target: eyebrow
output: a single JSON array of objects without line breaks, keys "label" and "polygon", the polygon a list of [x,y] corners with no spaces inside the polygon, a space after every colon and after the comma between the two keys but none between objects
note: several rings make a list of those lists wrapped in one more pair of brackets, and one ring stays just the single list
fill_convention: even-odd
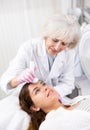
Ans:
[{"label": "eyebrow", "polygon": [[[37,87],[36,86],[33,90],[33,93],[39,88]],[[41,81],[40,80],[40,84],[43,84],[45,82]]]},{"label": "eyebrow", "polygon": [[43,84],[43,81],[40,81],[40,84]]},{"label": "eyebrow", "polygon": [[36,86],[33,90],[33,93],[39,88],[37,87]]}]

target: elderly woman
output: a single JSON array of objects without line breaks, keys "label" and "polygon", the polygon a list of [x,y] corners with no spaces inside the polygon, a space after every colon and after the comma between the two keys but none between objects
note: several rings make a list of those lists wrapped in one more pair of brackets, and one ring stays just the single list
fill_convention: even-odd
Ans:
[{"label": "elderly woman", "polygon": [[[79,39],[80,33],[79,25],[77,19],[73,16],[69,15],[65,15],[59,16],[60,15],[55,15],[54,17],[49,19],[49,20],[45,25],[42,31],[42,35],[41,38],[31,39],[21,46],[16,56],[10,64],[8,69],[6,71],[2,76],[0,81],[0,85],[4,91],[11,94],[11,98],[7,97],[3,102],[4,102],[4,108],[1,102],[0,105],[0,110],[1,114],[0,115],[2,114],[0,122],[0,126],[2,130],[2,124],[4,124],[4,130],[6,129],[7,130],[12,128],[13,124],[15,125],[13,129],[14,130],[20,129],[24,130],[26,126],[24,127],[25,121],[22,119],[24,118],[23,113],[21,119],[18,121],[20,122],[16,121],[18,117],[13,120],[14,115],[17,111],[18,113],[18,94],[20,89],[23,85],[23,84],[31,82],[36,82],[38,78],[39,79],[44,81],[49,84],[57,90],[62,98],[66,96],[71,93],[74,88],[74,63],[75,53],[73,48],[77,45]],[[5,122],[8,122],[6,126],[5,128]],[[13,110],[11,114],[11,111],[13,105]],[[12,123],[8,121],[12,119]],[[7,127],[9,126],[9,123],[11,127]],[[22,126],[23,128],[19,128]],[[4,112],[1,111],[3,110]],[[8,112],[8,117],[7,115]]]},{"label": "elderly woman", "polygon": [[[37,83],[28,83],[24,85],[21,91],[19,96],[19,100],[21,108],[29,114],[31,118],[30,125],[28,129],[29,130],[90,130],[90,96],[84,97],[78,97],[73,100],[72,100],[66,105],[65,106],[63,102],[59,95],[52,86],[46,84],[42,81],[38,81]],[[40,125],[40,129],[39,127]]]},{"label": "elderly woman", "polygon": [[4,91],[9,92],[14,90],[15,91],[16,90],[12,88],[20,88],[17,86],[22,86],[23,83],[27,82],[32,82],[34,81],[36,77],[41,80],[45,81],[45,82],[50,84],[54,87],[55,87],[61,96],[61,97],[65,97],[67,95],[71,93],[74,88],[74,67],[75,53],[73,48],[75,47],[78,42],[80,34],[80,31],[78,22],[75,16],[67,15],[58,16],[60,15],[55,15],[54,17],[48,20],[43,29],[41,38],[34,39],[30,39],[29,41],[22,45],[13,61],[11,62],[9,67],[5,73],[3,75],[1,79],[1,83],[0,85]]}]

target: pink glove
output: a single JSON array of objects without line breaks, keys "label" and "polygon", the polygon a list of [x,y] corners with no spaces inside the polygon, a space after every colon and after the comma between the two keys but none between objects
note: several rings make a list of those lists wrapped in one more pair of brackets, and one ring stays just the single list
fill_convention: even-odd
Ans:
[{"label": "pink glove", "polygon": [[37,82],[38,80],[35,75],[34,73],[36,69],[36,67],[33,72],[32,70],[28,68],[26,69],[18,76],[17,75],[17,80],[19,84],[25,82],[27,83],[32,82]]}]

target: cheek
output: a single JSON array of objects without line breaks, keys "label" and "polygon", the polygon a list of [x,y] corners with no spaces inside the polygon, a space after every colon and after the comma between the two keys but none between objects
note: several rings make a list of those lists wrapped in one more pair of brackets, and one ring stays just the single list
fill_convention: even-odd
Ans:
[{"label": "cheek", "polygon": [[34,99],[32,99],[35,105],[43,104],[41,103],[45,101],[43,100],[47,100],[46,99],[44,95],[45,94],[38,94],[34,97],[32,98]]},{"label": "cheek", "polygon": [[46,47],[49,48],[51,46],[52,46],[53,43],[51,41],[47,41],[46,43]]},{"label": "cheek", "polygon": [[67,48],[67,46],[63,46],[62,48],[63,50]]}]

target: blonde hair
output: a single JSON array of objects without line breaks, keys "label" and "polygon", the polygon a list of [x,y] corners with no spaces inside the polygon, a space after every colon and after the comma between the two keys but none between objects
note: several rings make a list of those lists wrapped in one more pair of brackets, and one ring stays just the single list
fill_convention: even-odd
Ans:
[{"label": "blonde hair", "polygon": [[42,33],[42,37],[45,37],[43,38],[48,37],[55,38],[63,40],[65,43],[69,43],[69,46],[67,47],[71,48],[75,47],[78,42],[80,38],[80,26],[78,22],[78,19],[73,15],[54,15],[53,17],[49,19],[45,25],[43,26]]}]

